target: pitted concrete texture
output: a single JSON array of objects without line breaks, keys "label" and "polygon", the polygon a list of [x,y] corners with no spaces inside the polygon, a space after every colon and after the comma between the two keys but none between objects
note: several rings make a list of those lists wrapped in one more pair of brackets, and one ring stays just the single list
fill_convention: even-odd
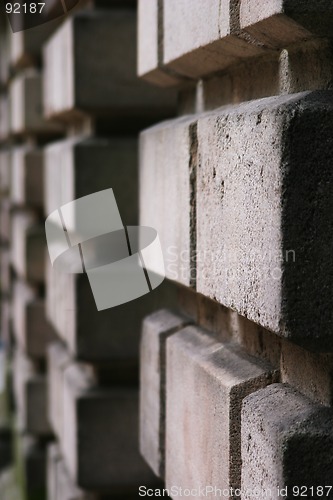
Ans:
[{"label": "pitted concrete texture", "polygon": [[197,176],[197,291],[227,306],[273,332],[316,350],[333,350],[331,295],[332,273],[330,245],[333,222],[332,192],[333,180],[331,165],[333,157],[332,140],[333,101],[330,90],[267,98],[233,107],[225,107],[198,118],[198,154],[200,161]]},{"label": "pitted concrete texture", "polygon": [[[261,494],[260,498],[265,498],[264,491],[273,493],[269,498],[276,500],[280,498],[296,498],[293,494],[293,487],[302,487],[306,488],[330,485],[333,474],[333,461],[331,452],[333,441],[332,423],[333,419],[332,409],[323,407],[315,404],[288,385],[274,384],[249,396],[243,401],[242,420],[242,484],[243,498],[247,500],[254,497],[250,495],[256,487]],[[286,495],[279,495],[278,491],[287,488]],[[319,498],[316,488],[313,497]],[[311,494],[309,488],[305,494]]]},{"label": "pitted concrete texture", "polygon": [[[213,485],[221,489],[240,488],[240,468],[241,464],[240,441],[241,425],[240,421],[241,403],[245,396],[275,381],[277,374],[268,363],[259,361],[242,352],[240,348],[231,344],[222,344],[199,328],[189,326],[167,339],[167,406],[166,445],[166,484],[169,488],[174,485],[189,489]],[[199,495],[198,498],[214,498],[213,494],[206,496]]]}]

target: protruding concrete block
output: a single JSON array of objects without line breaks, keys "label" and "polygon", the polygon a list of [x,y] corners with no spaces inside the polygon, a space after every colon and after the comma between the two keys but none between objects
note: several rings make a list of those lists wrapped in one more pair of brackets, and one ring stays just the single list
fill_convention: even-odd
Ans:
[{"label": "protruding concrete block", "polygon": [[166,342],[168,337],[176,332],[191,321],[183,317],[166,310],[161,310],[145,318],[142,329],[140,357],[140,365],[141,369],[140,378],[140,451],[143,456],[156,475],[163,478],[165,471],[165,433],[166,417],[165,413],[166,397]]},{"label": "protruding concrete block", "polygon": [[[324,496],[330,497],[329,487],[333,473],[333,464],[331,450],[333,443],[332,421],[333,417],[332,409],[326,408],[315,404],[289,386],[281,384],[274,384],[249,396],[244,400],[242,414],[242,492],[242,497],[246,500],[254,497],[250,492],[259,491],[258,497],[268,497],[271,491],[271,498],[293,498],[303,493],[317,498],[321,496],[320,491],[325,491]],[[323,487],[321,489],[317,495],[317,487]],[[278,492],[287,489],[283,495]],[[313,493],[309,488],[314,487]]]},{"label": "protruding concrete block", "polygon": [[[2,299],[9,299],[11,294],[11,272],[10,265],[11,261],[10,256],[10,251],[6,249],[2,249],[0,257],[0,285],[1,295]],[[1,217],[0,222],[1,224]]]},{"label": "protruding concrete block", "polygon": [[264,49],[253,41],[244,39],[240,35],[238,11],[229,0],[211,0],[205,3],[200,0],[163,0],[163,61],[164,65],[181,75],[195,79],[223,69],[243,59],[263,53]]},{"label": "protruding concrete block", "polygon": [[[137,173],[138,143],[136,138],[128,137],[119,137],[108,139],[94,139],[77,138],[56,142],[45,148],[45,193],[46,213],[49,214],[63,205],[71,202],[81,197],[112,187],[114,192],[124,225],[136,225],[138,204],[137,185],[138,174]],[[71,182],[64,182],[64,179],[71,179]]]},{"label": "protruding concrete block", "polygon": [[6,198],[1,201],[0,206],[0,236],[1,244],[5,246],[5,247],[9,246],[11,238],[11,204],[9,199]]},{"label": "protruding concrete block", "polygon": [[44,172],[43,155],[42,150],[23,146],[15,148],[11,151],[11,199],[14,205],[28,205],[40,207],[43,206],[44,198]]},{"label": "protruding concrete block", "polygon": [[12,80],[10,87],[10,124],[12,134],[36,134],[40,135],[51,134],[59,134],[62,130],[61,125],[46,122],[43,117],[42,100],[42,83],[40,74],[34,70],[29,70]]},{"label": "protruding concrete block", "polygon": [[64,434],[64,407],[63,403],[64,381],[64,370],[73,363],[71,356],[65,347],[59,342],[52,342],[48,349],[48,418],[55,434],[60,441]]},{"label": "protruding concrete block", "polygon": [[[10,40],[10,65],[14,68],[18,69],[31,66],[35,66],[39,64],[41,59],[41,54],[43,45],[57,27],[60,21],[58,18],[57,20],[33,27],[33,29],[26,29],[15,33],[11,33]],[[48,6],[46,4],[44,8],[45,10]]]},{"label": "protruding concrete block", "polygon": [[60,448],[56,443],[48,446],[48,475],[47,480],[48,500],[97,500],[97,498],[94,494],[82,491],[74,484],[69,476],[66,466],[60,452]]},{"label": "protruding concrete block", "polygon": [[6,88],[9,78],[9,57],[10,35],[7,26],[1,26],[0,31],[0,88]]},{"label": "protruding concrete block", "polygon": [[46,491],[47,461],[45,445],[34,438],[21,433],[16,429],[15,444],[15,467],[16,477],[19,482],[20,497],[17,492],[14,500],[23,498],[29,500],[42,499],[46,498]]},{"label": "protruding concrete block", "polygon": [[22,211],[17,211],[12,214],[11,228],[12,234],[12,263],[19,276],[26,279],[32,283],[42,283],[45,279],[45,262],[46,242],[44,226],[36,224],[36,215],[34,212]]},{"label": "protruding concrete block", "polygon": [[138,395],[135,389],[125,388],[97,389],[94,380],[86,368],[79,365],[72,365],[65,370],[64,377],[64,433],[60,444],[64,458],[71,476],[75,483],[84,489],[99,491],[104,490],[119,491],[121,487],[135,492],[140,484],[155,484],[152,473],[139,454],[138,437]]},{"label": "protruding concrete block", "polygon": [[138,75],[153,84],[164,86],[172,86],[181,83],[183,79],[174,72],[168,70],[163,67],[161,59],[163,58],[163,15],[162,2],[158,0],[139,0],[138,5]]},{"label": "protruding concrete block", "polygon": [[[135,119],[152,118],[170,113],[170,108],[175,105],[175,96],[163,93],[138,80],[136,74],[136,15],[133,9],[115,9],[101,10],[97,9],[79,13],[69,18],[51,38],[45,47],[44,54],[45,73],[44,78],[44,99],[46,115],[50,117],[74,117],[84,112],[96,115],[109,115],[116,119],[122,118],[127,121]],[[70,46],[74,50],[67,50]]]},{"label": "protruding concrete block", "polygon": [[332,3],[328,0],[324,0],[320,2],[314,2],[311,0],[306,0],[302,2],[296,2],[292,0],[270,0],[264,3],[253,0],[242,0],[240,7],[240,23],[241,27],[263,43],[271,46],[275,48],[284,48],[293,43],[313,37],[320,36],[330,36],[333,28],[333,10]]},{"label": "protruding concrete block", "polygon": [[[316,350],[333,350],[333,312],[330,308],[332,277],[329,229],[333,224],[332,196],[333,184],[331,165],[333,157],[331,126],[333,115],[332,97],[330,92],[312,92],[268,98],[218,110],[198,119],[198,154],[200,158],[197,179],[197,291],[227,306],[273,332]],[[314,309],[309,307],[310,303],[317,305]]]},{"label": "protruding concrete block", "polygon": [[0,151],[0,198],[6,197],[9,193],[10,187],[10,182],[11,174],[10,176],[11,168],[10,170],[11,162],[11,149],[4,149]]},{"label": "protruding concrete block", "polygon": [[9,99],[8,95],[4,94],[3,94],[1,95],[0,96],[0,142],[4,142],[5,141],[9,138],[10,134],[11,127],[10,124],[11,117]]},{"label": "protruding concrete block", "polygon": [[13,299],[13,326],[14,334],[21,349],[27,353],[29,357],[40,359],[45,358],[47,345],[54,337],[54,333],[52,327],[46,319],[45,312],[45,302],[41,299],[37,299],[35,295],[35,291],[29,286],[22,281],[16,280],[14,284]]},{"label": "protruding concrete block", "polygon": [[35,435],[49,435],[51,432],[47,416],[47,386],[45,377],[38,374],[32,362],[20,351],[16,349],[15,353],[13,374],[14,376],[14,384],[15,398],[17,406],[18,420],[19,429]]},{"label": "protruding concrete block", "polygon": [[[269,365],[245,354],[239,347],[218,342],[199,328],[189,326],[167,339],[167,415],[166,438],[166,485],[170,488],[175,485],[190,489],[212,485],[222,489],[240,488],[241,446],[240,438],[241,428],[241,406],[243,398],[249,394],[273,382],[277,374]],[[214,498],[212,493],[208,498]]]},{"label": "protruding concrete block", "polygon": [[[197,149],[193,137],[195,131],[193,118],[185,117],[160,124],[143,132],[140,139],[140,224],[153,227],[158,231],[164,256],[166,277],[188,286],[195,284],[195,256],[192,252],[191,237],[195,220],[195,181],[197,173]],[[158,274],[162,273],[158,262],[151,261],[150,265],[152,270]]]}]

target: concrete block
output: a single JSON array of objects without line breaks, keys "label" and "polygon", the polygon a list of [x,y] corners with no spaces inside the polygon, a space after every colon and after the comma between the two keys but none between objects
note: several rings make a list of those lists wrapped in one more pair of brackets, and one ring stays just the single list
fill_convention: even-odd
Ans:
[{"label": "concrete block", "polygon": [[36,224],[36,213],[29,211],[15,211],[12,215],[11,221],[12,243],[11,251],[12,253],[12,264],[19,276],[26,279],[32,283],[43,283],[45,279],[45,259],[46,245],[45,230],[43,225]]},{"label": "concrete block", "polygon": [[163,25],[163,61],[164,65],[179,74],[195,79],[223,69],[243,59],[264,53],[264,49],[252,40],[247,40],[240,37],[238,10],[229,0],[210,0],[204,3],[199,0],[187,0],[183,1],[171,0],[163,0],[163,14],[164,18]]},{"label": "concrete block", "polygon": [[[63,205],[71,202],[78,198],[103,190],[107,187],[112,187],[115,195],[124,225],[136,225],[138,204],[137,185],[138,174],[137,173],[138,150],[137,139],[130,137],[120,137],[108,139],[86,139],[81,137],[53,143],[44,149],[45,161],[45,210],[48,215]],[[64,182],[64,179],[71,179],[71,182]]]},{"label": "concrete block", "polygon": [[10,181],[11,151],[8,149],[4,149],[0,151],[0,198],[6,197],[9,193],[10,187]]},{"label": "concrete block", "polygon": [[0,95],[0,142],[4,142],[9,138],[10,134],[11,127],[10,124],[11,117],[9,99],[8,95],[4,94]]},{"label": "concrete block", "polygon": [[1,27],[0,32],[0,88],[6,88],[9,78],[9,49],[10,43],[9,45],[10,38],[8,30],[4,27]]},{"label": "concrete block", "polygon": [[316,2],[309,0],[302,2],[295,2],[292,0],[268,0],[264,5],[256,0],[242,0],[240,8],[240,22],[241,28],[245,30],[261,42],[275,48],[284,48],[293,43],[318,36],[330,36],[333,24],[333,10],[331,2],[327,0]]},{"label": "concrete block", "polygon": [[47,454],[48,458],[48,471],[47,480],[48,500],[97,500],[97,498],[94,494],[82,491],[73,483],[69,475],[65,464],[60,452],[60,448],[57,444],[49,445]]},{"label": "concrete block", "polygon": [[47,386],[45,377],[38,374],[32,362],[18,349],[16,349],[14,359],[13,369],[15,402],[17,406],[18,424],[20,430],[25,431],[34,435],[49,435],[51,432],[47,416]]},{"label": "concrete block", "polygon": [[166,342],[168,337],[176,332],[191,321],[183,317],[166,310],[160,310],[145,318],[142,329],[140,356],[140,452],[156,475],[163,478],[165,470],[165,431],[166,417],[165,413],[166,395]]},{"label": "concrete block", "polygon": [[[60,21],[59,19],[37,26],[33,27],[33,29],[27,29],[15,33],[11,33],[10,39],[9,62],[12,68],[21,69],[26,67],[37,66],[41,60],[41,54],[43,45],[59,25]],[[48,7],[45,5],[44,9]]]},{"label": "concrete block", "polygon": [[9,244],[11,236],[11,204],[9,198],[4,198],[0,204],[0,236],[1,244],[6,248]]},{"label": "concrete block", "polygon": [[[231,344],[222,344],[199,328],[189,326],[167,339],[167,391],[166,460],[166,488],[175,485],[190,489],[212,485],[223,490],[240,487],[241,445],[240,439],[241,427],[240,421],[242,400],[249,394],[273,382],[277,375],[270,365],[247,355],[238,347]],[[214,498],[213,493],[209,493],[206,498]],[[198,494],[199,499],[207,496]]]},{"label": "concrete block", "polygon": [[[197,179],[197,291],[235,310],[249,319],[282,336],[315,350],[333,350],[332,328],[333,314],[329,306],[332,278],[328,236],[328,228],[333,224],[331,193],[333,182],[330,166],[332,159],[331,121],[333,117],[331,92],[312,92],[269,98],[219,110],[198,119],[198,154],[200,158]],[[316,308],[309,308],[309,303],[316,304]],[[318,130],[318,119],[322,125]]]},{"label": "concrete block", "polygon": [[47,450],[47,496],[48,500],[57,500],[57,469],[59,461],[62,459],[60,452],[59,446],[56,442],[48,445]]},{"label": "concrete block", "polygon": [[[2,249],[0,257],[0,277],[1,291],[1,295],[2,299],[9,299],[11,292],[11,287],[10,264],[10,252],[6,249]],[[0,222],[1,224],[1,217]]]},{"label": "concrete block", "polygon": [[42,207],[44,200],[44,172],[43,155],[42,150],[29,147],[23,146],[12,149],[11,154],[11,200],[14,205],[22,206],[26,205],[31,206]]},{"label": "concrete block", "polygon": [[34,134],[43,135],[54,134],[59,135],[62,131],[62,126],[55,124],[46,122],[43,117],[42,100],[42,82],[40,74],[34,70],[30,69],[16,77],[11,83],[9,91],[10,101],[10,129],[13,134]]},{"label": "concrete block", "polygon": [[182,77],[170,71],[169,72],[164,68],[161,60],[163,57],[163,24],[162,3],[157,0],[139,0],[138,5],[138,75],[153,84],[163,86],[172,86],[182,83]]},{"label": "concrete block", "polygon": [[13,328],[16,339],[21,349],[27,353],[29,357],[36,359],[41,359],[45,358],[47,345],[54,337],[54,332],[45,315],[45,305],[44,300],[36,298],[34,290],[23,282],[16,280],[14,284],[13,297]]},{"label": "concrete block", "polygon": [[63,403],[64,381],[64,370],[73,363],[72,359],[69,353],[62,343],[58,342],[52,342],[48,348],[48,417],[54,433],[60,440],[64,434],[64,407]]},{"label": "concrete block", "polygon": [[136,389],[126,388],[98,389],[90,373],[81,365],[73,365],[66,369],[64,375],[64,434],[60,444],[64,458],[71,476],[75,483],[84,489],[99,491],[103,490],[118,491],[124,488],[136,491],[139,484],[154,484],[153,474],[140,456],[138,448],[138,395]]},{"label": "concrete block", "polygon": [[45,445],[33,437],[25,435],[16,429],[15,443],[15,471],[16,479],[19,485],[20,494],[22,497],[16,494],[15,499],[37,500],[46,499],[46,487],[47,461]]},{"label": "concrete block", "polygon": [[[242,497],[246,500],[252,498],[251,494],[255,489],[259,490],[259,497],[264,498],[264,490],[268,499],[270,491],[272,498],[293,498],[301,494],[319,498],[321,489],[317,496],[317,487],[323,486],[324,496],[330,497],[330,493],[324,485],[330,485],[333,472],[333,463],[330,449],[333,443],[332,422],[332,410],[315,404],[292,388],[287,385],[279,384],[274,384],[247,397],[243,402],[242,417]],[[310,487],[316,488],[311,493]]]},{"label": "concrete block", "polygon": [[[196,144],[192,137],[195,132],[193,124],[196,120],[188,117],[182,118],[160,124],[143,132],[140,139],[140,224],[154,227],[159,235],[164,256],[166,277],[188,286],[195,284],[195,257],[192,252],[191,241],[191,235],[192,229],[195,224],[195,182],[197,166]],[[162,272],[158,264],[152,260],[150,265],[152,270],[158,274]]]},{"label": "concrete block", "polygon": [[[59,117],[66,118],[80,115],[84,112],[96,115],[107,115],[118,119],[117,126],[120,126],[119,118],[123,118],[129,127],[128,121],[145,117],[155,117],[170,113],[170,108],[175,106],[175,95],[168,93],[161,93],[161,90],[152,88],[137,79],[136,74],[136,15],[134,10],[128,9],[97,10],[76,13],[62,25],[45,46],[44,53],[45,72],[44,77],[44,101],[46,116],[51,117]],[[70,46],[74,50],[67,50]]]},{"label": "concrete block", "polygon": [[1,302],[1,327],[2,337],[4,341],[4,342],[9,343],[11,338],[12,312],[11,304],[8,299],[4,300],[4,298]]}]

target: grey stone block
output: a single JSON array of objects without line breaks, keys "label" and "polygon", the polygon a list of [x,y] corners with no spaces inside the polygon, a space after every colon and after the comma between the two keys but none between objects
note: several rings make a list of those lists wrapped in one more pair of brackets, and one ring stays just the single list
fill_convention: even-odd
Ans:
[{"label": "grey stone block", "polygon": [[44,226],[37,224],[37,214],[31,211],[16,211],[12,214],[11,221],[11,230],[12,236],[11,247],[12,263],[18,275],[23,278],[32,283],[43,283],[45,279],[45,263],[46,241]]},{"label": "grey stone block", "polygon": [[62,452],[71,477],[80,488],[91,490],[116,492],[124,489],[135,491],[140,484],[154,484],[155,480],[152,473],[139,454],[138,435],[138,394],[136,389],[124,388],[101,389],[97,387],[93,377],[86,366],[74,365],[66,369],[64,375],[64,433],[60,443]]},{"label": "grey stone block", "polygon": [[57,444],[49,445],[47,454],[48,456],[48,475],[47,480],[48,500],[97,500],[96,495],[81,490],[74,484],[70,478],[63,459],[61,455],[59,446]]},{"label": "grey stone block", "polygon": [[[59,25],[60,21],[58,18],[57,20],[49,22],[39,26],[36,26],[32,29],[23,30],[15,33],[11,33],[10,40],[9,61],[11,68],[20,69],[26,67],[37,66],[40,62],[42,49],[43,45],[50,36]],[[46,4],[44,8],[48,8]]]},{"label": "grey stone block", "polygon": [[20,430],[26,432],[40,436],[47,435],[51,433],[50,427],[47,416],[47,386],[45,377],[38,374],[33,364],[23,353],[16,349],[15,352],[13,369],[14,385],[15,402],[17,406],[18,424]]},{"label": "grey stone block", "polygon": [[161,59],[163,55],[163,48],[162,3],[158,0],[139,0],[138,5],[138,75],[153,84],[164,86],[171,86],[176,85],[182,82],[182,78],[174,73],[166,71],[163,67]]},{"label": "grey stone block", "polygon": [[54,332],[45,315],[45,304],[43,300],[36,298],[34,289],[19,280],[15,280],[13,290],[13,332],[21,349],[27,353],[29,357],[40,359],[45,358],[47,345],[54,337]]},{"label": "grey stone block", "polygon": [[1,198],[5,197],[9,194],[10,186],[10,177],[11,168],[10,170],[11,160],[11,149],[2,149],[0,152],[0,188]]},{"label": "grey stone block", "polygon": [[[117,118],[119,128],[119,118],[123,118],[128,129],[131,120],[136,119],[159,117],[164,114],[170,114],[170,108],[175,107],[175,95],[152,88],[145,83],[138,80],[136,74],[136,15],[134,10],[128,9],[96,10],[76,13],[62,25],[45,46],[44,53],[45,72],[44,77],[44,95],[45,112],[48,117],[74,117],[86,112],[95,115],[108,115],[113,118]],[[75,47],[75,50],[68,50],[68,46]]]},{"label": "grey stone block", "polygon": [[[166,277],[190,287],[195,281],[195,257],[192,253],[191,239],[193,228],[195,224],[195,183],[197,164],[196,146],[192,145],[193,139],[193,117],[183,117],[178,119],[160,124],[143,132],[140,139],[140,224],[154,227],[158,232],[164,256],[165,269]],[[150,265],[151,269],[158,274],[162,273],[158,262],[151,261]]]},{"label": "grey stone block", "polygon": [[10,127],[11,120],[10,105],[9,96],[3,93],[0,97],[0,142],[4,142],[9,138],[11,126]]},{"label": "grey stone block", "polygon": [[[20,494],[25,500],[41,500],[46,498],[47,462],[46,451],[45,446],[36,439],[30,436],[22,434],[16,430],[15,441],[15,469],[16,477]],[[22,498],[19,496],[14,496],[15,500]]]},{"label": "grey stone block", "polygon": [[12,80],[9,90],[10,106],[10,129],[13,134],[36,134],[40,135],[55,134],[57,135],[62,132],[62,126],[45,121],[43,116],[42,99],[42,82],[40,74],[36,70],[29,69]]},{"label": "grey stone block", "polygon": [[[273,332],[318,351],[333,350],[332,326],[333,318],[330,306],[330,292],[332,280],[330,246],[333,180],[330,165],[332,161],[332,143],[331,128],[333,110],[330,91],[299,94],[269,98],[219,110],[198,119],[198,151],[200,162],[197,178],[197,291],[227,306]],[[316,304],[311,309],[308,304]]]},{"label": "grey stone block", "polygon": [[240,488],[241,446],[240,438],[241,428],[241,406],[243,398],[249,394],[273,382],[277,375],[270,365],[249,356],[231,344],[222,344],[199,328],[189,326],[167,339],[167,406],[166,445],[166,485],[170,488],[175,485],[190,489],[212,485],[222,489]]},{"label": "grey stone block", "polygon": [[[332,410],[315,404],[292,388],[287,385],[279,384],[274,384],[249,396],[244,400],[242,414],[242,487],[244,500],[254,498],[250,494],[256,487],[259,492],[259,496],[271,492],[271,498],[282,498],[278,491],[286,488],[283,498],[293,499],[298,494],[293,494],[293,487],[305,487],[300,492],[318,499],[316,487],[320,486],[324,487],[324,496],[331,496],[330,492],[325,491],[325,485],[330,485],[333,473],[333,463],[331,451],[333,442],[332,423]],[[316,488],[311,494],[310,487]]]},{"label": "grey stone block", "polygon": [[145,318],[142,329],[140,356],[140,451],[143,456],[156,475],[163,478],[165,470],[165,433],[166,417],[165,413],[166,397],[166,342],[168,337],[184,327],[190,321],[184,317],[166,310],[160,310]]},{"label": "grey stone block", "polygon": [[34,148],[22,146],[12,149],[11,154],[11,200],[14,205],[24,205],[42,207],[44,200],[44,174],[43,155],[41,150]]},{"label": "grey stone block", "polygon": [[11,204],[9,198],[4,198],[0,204],[0,234],[1,244],[6,247],[10,245],[9,244],[11,237]]},{"label": "grey stone block", "polygon": [[307,0],[300,2],[295,2],[292,0],[270,0],[264,3],[254,0],[242,0],[240,8],[240,23],[241,27],[263,43],[271,46],[275,48],[283,48],[293,43],[318,36],[330,36],[333,24],[333,14],[332,3],[328,0],[322,0],[318,2]]},{"label": "grey stone block", "polygon": [[64,434],[64,406],[63,402],[64,382],[64,370],[73,363],[73,361],[69,353],[63,345],[59,342],[52,342],[48,348],[48,375],[47,379],[48,387],[48,417],[54,433],[60,440]]},{"label": "grey stone block", "polygon": [[212,0],[204,3],[199,0],[178,1],[174,0],[163,0],[163,64],[180,75],[196,79],[223,69],[236,63],[243,59],[264,53],[265,49],[253,40],[248,40],[242,36],[239,24],[237,3],[226,1]]}]

